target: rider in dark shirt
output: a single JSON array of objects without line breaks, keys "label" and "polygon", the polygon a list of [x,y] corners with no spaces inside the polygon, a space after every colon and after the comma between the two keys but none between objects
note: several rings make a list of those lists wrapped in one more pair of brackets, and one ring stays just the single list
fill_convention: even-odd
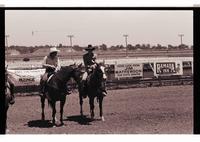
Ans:
[{"label": "rider in dark shirt", "polygon": [[[82,91],[85,92],[86,88],[86,81],[89,73],[90,74],[93,70],[94,69],[95,69],[97,65],[96,61],[97,55],[92,52],[96,49],[93,47],[91,46],[93,45],[88,45],[88,47],[84,49],[88,52],[87,53],[83,55],[83,59],[86,71],[85,72],[83,75],[82,80],[83,83],[82,84],[83,86]],[[86,93],[83,93],[84,95],[83,97],[85,98],[86,97]],[[105,97],[106,95],[106,91],[103,92],[105,92],[104,95]]]}]

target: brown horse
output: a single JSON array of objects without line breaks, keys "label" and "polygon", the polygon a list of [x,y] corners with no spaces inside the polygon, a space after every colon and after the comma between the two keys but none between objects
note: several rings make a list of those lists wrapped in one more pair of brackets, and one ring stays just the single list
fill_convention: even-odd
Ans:
[{"label": "brown horse", "polygon": [[[87,82],[86,89],[87,87],[86,91],[83,92],[82,87],[81,79],[82,80],[80,73],[75,75],[76,81],[78,82],[78,86],[80,103],[80,113],[82,117],[83,115],[83,107],[82,109],[83,101],[83,93],[87,93],[88,99],[89,97],[90,111],[91,117],[93,120],[94,116],[94,99],[97,98],[99,104],[100,116],[102,121],[104,121],[103,110],[103,99],[104,97],[103,92],[106,88],[106,84],[105,86],[106,81],[105,68],[103,65],[104,64],[97,64],[97,66],[88,77]],[[78,76],[80,77],[77,77]]]},{"label": "brown horse", "polygon": [[[46,84],[45,91],[45,93],[40,96],[41,98],[42,116],[42,120],[46,119],[45,118],[44,112],[45,102],[45,98],[47,98],[48,102],[50,105],[52,109],[52,121],[54,127],[55,125],[56,117],[55,119],[56,111],[56,102],[59,101],[60,101],[60,125],[63,125],[63,110],[66,100],[66,95],[64,89],[67,87],[65,86],[72,76],[72,78],[74,78],[78,68],[76,65],[71,65],[69,66],[65,66],[61,67],[61,69],[51,76],[50,77]],[[40,85],[42,85],[41,83]]]},{"label": "brown horse", "polygon": [[5,115],[6,125],[5,123],[6,133],[8,131],[7,126],[7,112],[9,108],[10,102],[12,98],[11,93],[11,86],[8,81],[8,73],[6,69],[5,74]]}]

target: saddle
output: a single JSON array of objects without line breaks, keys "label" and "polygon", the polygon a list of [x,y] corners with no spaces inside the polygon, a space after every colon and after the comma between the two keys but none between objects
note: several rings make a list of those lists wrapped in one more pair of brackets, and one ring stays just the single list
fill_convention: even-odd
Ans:
[{"label": "saddle", "polygon": [[57,82],[51,82],[51,85],[48,84],[51,79],[55,74],[56,73],[49,73],[46,77],[46,79],[44,76],[43,80],[41,77],[41,84],[40,82],[41,86],[41,93],[43,93],[43,95],[46,91],[47,86],[48,86],[57,90],[63,93],[64,94],[68,95],[71,94],[67,86],[65,85],[63,85],[63,89],[60,89],[58,86]]}]

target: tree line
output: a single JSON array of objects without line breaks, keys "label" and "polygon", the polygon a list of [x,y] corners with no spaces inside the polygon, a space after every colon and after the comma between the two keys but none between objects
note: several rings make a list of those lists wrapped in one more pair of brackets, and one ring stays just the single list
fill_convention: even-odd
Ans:
[{"label": "tree line", "polygon": [[[126,48],[124,45],[114,45],[109,47],[105,44],[100,44],[102,45],[95,45],[93,46],[97,49],[95,50],[106,51],[119,51],[128,50],[132,51],[143,50],[182,50],[193,49],[193,46],[189,46],[184,44],[175,46],[170,44],[168,46],[164,46],[160,44],[155,45],[145,44],[138,44],[134,45],[128,44]],[[12,45],[8,47],[6,47],[6,50],[10,49],[14,49],[18,51],[22,54],[28,53],[32,53],[39,49],[45,48],[49,48],[53,47],[53,45],[49,45],[31,46],[18,46]],[[73,45],[72,47],[60,44],[56,46],[58,48],[71,49],[75,51],[83,51],[85,47],[77,45]]]}]

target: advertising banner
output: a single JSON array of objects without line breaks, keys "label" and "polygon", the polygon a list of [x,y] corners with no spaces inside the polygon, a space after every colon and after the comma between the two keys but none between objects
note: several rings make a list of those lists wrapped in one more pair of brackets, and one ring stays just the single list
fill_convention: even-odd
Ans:
[{"label": "advertising banner", "polygon": [[11,70],[9,69],[8,71],[12,79],[13,77],[14,81],[15,82],[19,85],[24,84],[28,85],[29,84],[33,85],[33,84],[35,85],[39,84],[41,75],[43,75],[45,73],[45,69],[41,69],[27,70]]},{"label": "advertising banner", "polygon": [[143,67],[142,63],[130,63],[120,64],[122,63],[118,64],[116,62],[115,67],[115,76],[116,78],[120,78],[131,77],[129,78],[134,77],[142,77],[143,75]]},{"label": "advertising banner", "polygon": [[183,75],[183,69],[182,62],[178,61],[174,62],[154,62],[154,69],[155,67],[154,74],[155,76],[159,76],[160,74],[160,76],[164,75],[162,76],[169,75]]}]

